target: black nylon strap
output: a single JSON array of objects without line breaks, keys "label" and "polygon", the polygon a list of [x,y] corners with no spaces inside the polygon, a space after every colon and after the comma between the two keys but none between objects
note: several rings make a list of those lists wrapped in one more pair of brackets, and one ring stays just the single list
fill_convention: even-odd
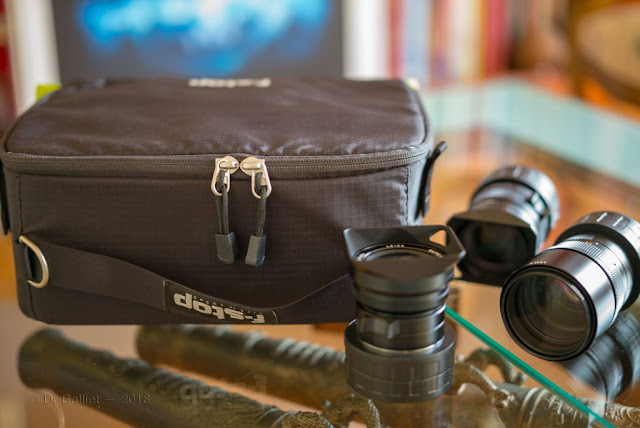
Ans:
[{"label": "black nylon strap", "polygon": [[[347,320],[356,314],[355,300],[352,283],[349,275],[345,275],[311,293],[293,302],[278,307],[258,308],[231,302],[208,295],[181,285],[141,267],[112,257],[49,243],[29,237],[45,255],[50,272],[50,278],[47,287],[51,286],[120,299],[166,310],[166,300],[165,289],[167,282],[180,289],[222,304],[231,307],[243,308],[251,312],[273,311],[276,315],[278,323],[310,323],[323,322],[323,312],[335,310],[337,302],[354,301],[353,308],[340,309],[344,314],[332,314]],[[213,318],[211,322],[221,322]]]},{"label": "black nylon strap", "polygon": [[32,239],[45,255],[50,272],[49,286],[55,286],[100,295],[117,298],[162,309],[164,305],[164,298],[161,286],[165,278],[152,272],[134,265],[111,257],[70,248]]}]

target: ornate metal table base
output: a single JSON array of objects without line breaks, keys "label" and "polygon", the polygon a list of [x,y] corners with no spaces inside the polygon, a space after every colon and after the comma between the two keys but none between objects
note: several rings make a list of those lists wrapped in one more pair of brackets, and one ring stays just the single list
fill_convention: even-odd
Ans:
[{"label": "ornate metal table base", "polygon": [[[315,408],[321,408],[323,399],[336,402],[353,392],[346,382],[343,369],[344,353],[314,344],[288,339],[276,340],[257,332],[240,333],[226,327],[178,326],[146,326],[139,330],[137,341],[139,356],[153,364],[164,364],[222,379],[242,377],[249,373],[266,377],[266,393],[274,395]],[[506,427],[552,427],[556,426],[585,427],[589,425],[588,416],[581,413],[545,389],[521,387],[526,377],[493,350],[479,348],[467,357],[459,356],[455,368],[456,372],[454,386],[447,397],[431,402],[410,405],[375,402],[383,422],[393,426],[445,426],[451,415],[452,404],[469,384],[481,389]],[[597,411],[615,426],[627,428],[640,426],[640,409],[585,399],[580,399],[584,404]],[[505,382],[494,382],[483,373],[489,365],[497,367]]]},{"label": "ornate metal table base", "polygon": [[[19,357],[19,373],[24,383],[31,388],[49,388],[63,396],[81,395],[98,398],[81,402],[135,426],[144,427],[234,427],[305,428],[346,426],[357,416],[370,428],[381,428],[386,426],[414,427],[463,425],[464,417],[477,418],[479,411],[470,412],[463,401],[467,387],[479,388],[484,394],[484,413],[497,413],[504,426],[536,428],[560,426],[589,427],[588,418],[543,388],[522,388],[524,377],[493,350],[478,349],[466,357],[458,356],[454,387],[445,395],[436,400],[413,404],[373,402],[353,392],[347,384],[343,372],[344,353],[316,345],[287,339],[275,340],[258,333],[238,333],[223,327],[141,327],[137,340],[139,354],[153,364],[162,363],[220,378],[250,373],[267,378],[259,384],[265,392],[323,410],[321,414],[310,412],[288,412],[165,370],[135,359],[121,359],[106,351],[98,351],[68,340],[57,330],[45,329],[31,336],[22,346]],[[618,428],[640,427],[640,409],[582,399],[583,403],[598,411]],[[483,372],[489,366],[497,366],[505,382],[493,382]],[[117,398],[123,396],[142,397],[136,405],[123,406]]]}]

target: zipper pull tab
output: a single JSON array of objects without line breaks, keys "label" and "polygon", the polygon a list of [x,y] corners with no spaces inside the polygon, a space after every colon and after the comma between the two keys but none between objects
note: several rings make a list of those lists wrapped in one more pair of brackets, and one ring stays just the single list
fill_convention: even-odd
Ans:
[{"label": "zipper pull tab", "polygon": [[[223,195],[217,187],[218,181],[222,182],[226,188],[227,193],[230,189],[231,175],[237,171],[240,166],[238,160],[231,156],[225,156],[225,157],[215,159],[215,166],[211,184],[211,189],[214,195],[219,197]],[[220,174],[223,174],[223,178],[220,181]]]},{"label": "zipper pull tab", "polygon": [[268,173],[264,159],[258,159],[254,157],[250,157],[243,160],[240,166],[241,170],[246,174],[251,176],[251,189],[254,196],[259,200],[258,204],[257,225],[255,234],[251,236],[245,259],[245,263],[252,266],[259,267],[264,263],[266,248],[266,235],[264,235],[264,227],[266,220],[266,203],[267,197],[271,194],[272,188]]},{"label": "zipper pull tab", "polygon": [[[243,172],[251,177],[251,187],[253,195],[258,199],[262,199],[261,189],[266,186],[266,198],[271,194],[272,188],[271,184],[264,159],[258,159],[254,157],[249,157],[241,161],[240,168]],[[256,180],[259,184],[257,185]]]},{"label": "zipper pull tab", "polygon": [[215,166],[211,184],[211,189],[215,197],[218,225],[215,237],[217,253],[217,257],[220,262],[226,264],[231,264],[237,259],[239,252],[237,241],[234,232],[230,231],[228,209],[228,193],[230,189],[231,175],[239,169],[239,162],[234,158],[230,156],[215,159]]}]

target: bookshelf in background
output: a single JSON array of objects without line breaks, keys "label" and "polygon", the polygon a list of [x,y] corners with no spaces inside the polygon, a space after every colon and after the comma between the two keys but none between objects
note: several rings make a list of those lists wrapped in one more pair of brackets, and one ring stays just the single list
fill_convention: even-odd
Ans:
[{"label": "bookshelf in background", "polygon": [[[415,77],[424,82],[438,83],[456,81],[472,81],[502,74],[511,69],[547,61],[552,55],[547,55],[548,39],[558,39],[553,35],[544,32],[556,33],[557,12],[567,4],[565,0],[388,0],[389,36],[389,72],[392,78]],[[530,42],[529,37],[532,33],[540,36]]]}]

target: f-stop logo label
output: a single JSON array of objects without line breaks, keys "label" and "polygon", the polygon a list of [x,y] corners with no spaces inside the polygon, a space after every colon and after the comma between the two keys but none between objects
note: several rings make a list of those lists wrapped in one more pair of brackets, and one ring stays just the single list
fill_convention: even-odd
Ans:
[{"label": "f-stop logo label", "polygon": [[170,281],[164,281],[164,286],[165,298],[164,307],[165,311],[178,312],[192,316],[197,316],[202,318],[206,318],[213,323],[276,324],[277,320],[275,312],[268,310],[261,310],[237,304],[210,296],[204,294]]}]

